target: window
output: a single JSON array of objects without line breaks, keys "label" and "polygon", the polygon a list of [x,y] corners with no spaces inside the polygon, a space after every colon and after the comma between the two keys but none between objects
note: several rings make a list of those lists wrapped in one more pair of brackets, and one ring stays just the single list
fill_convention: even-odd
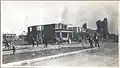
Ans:
[{"label": "window", "polygon": [[41,30],[41,26],[37,26],[37,29],[38,31]]},{"label": "window", "polygon": [[67,25],[64,25],[64,29],[67,29]]},{"label": "window", "polygon": [[59,37],[60,37],[60,32],[56,32],[56,36]]},{"label": "window", "polygon": [[73,28],[71,27],[69,27],[69,30],[73,30]]},{"label": "window", "polygon": [[44,30],[44,26],[41,26],[41,30]]},{"label": "window", "polygon": [[78,32],[79,31],[77,26],[76,31]]},{"label": "window", "polygon": [[55,29],[58,29],[58,24],[56,24],[55,27]]},{"label": "window", "polygon": [[66,25],[62,24],[62,29],[66,29],[68,27]]},{"label": "window", "polygon": [[30,27],[30,33],[32,31],[32,27]]},{"label": "window", "polygon": [[64,29],[64,25],[62,24],[61,23],[61,28]]},{"label": "window", "polygon": [[59,27],[60,25],[60,29],[62,29],[62,25],[60,23]]},{"label": "window", "polygon": [[63,32],[62,35],[62,37],[67,37],[67,32]]},{"label": "window", "polygon": [[72,37],[72,33],[70,31],[69,36],[71,39]]}]

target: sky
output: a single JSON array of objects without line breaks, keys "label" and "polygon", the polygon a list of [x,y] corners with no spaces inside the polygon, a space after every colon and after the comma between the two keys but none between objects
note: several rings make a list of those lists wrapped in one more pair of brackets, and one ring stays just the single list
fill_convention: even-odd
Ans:
[{"label": "sky", "polygon": [[87,23],[88,27],[94,29],[96,29],[96,21],[100,20],[104,21],[102,20],[106,17],[108,20],[108,30],[111,34],[112,33],[118,34],[118,2],[114,2],[106,1],[103,2],[99,1],[93,2],[95,1],[86,2],[88,1],[83,2],[85,1],[76,2],[78,1],[70,2],[65,2],[59,1],[61,2],[55,1],[57,2],[39,1],[2,1],[1,4],[1,23],[2,33],[16,33],[17,35],[22,33],[24,31],[28,32],[27,31],[27,27],[33,25],[41,25],[51,23],[57,23],[61,22],[67,24],[71,24],[75,26],[80,26],[84,24],[85,23]]}]

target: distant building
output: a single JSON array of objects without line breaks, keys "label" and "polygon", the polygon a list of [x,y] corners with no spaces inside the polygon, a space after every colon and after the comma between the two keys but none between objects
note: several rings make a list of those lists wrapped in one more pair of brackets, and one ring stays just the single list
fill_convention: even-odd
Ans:
[{"label": "distant building", "polygon": [[68,27],[69,30],[72,30],[77,33],[80,32],[85,32],[84,28],[82,27]]},{"label": "distant building", "polygon": [[104,18],[103,23],[104,27],[103,25],[103,35],[107,40],[108,38],[109,33],[108,30],[108,23],[107,18]]},{"label": "distant building", "polygon": [[109,37],[107,38],[112,39],[115,41],[113,42],[118,42],[119,38],[118,40],[119,36],[115,34],[109,34]]},{"label": "distant building", "polygon": [[26,38],[28,36],[26,35],[19,35],[19,38]]},{"label": "distant building", "polygon": [[96,31],[98,30],[95,30],[88,28],[86,31],[89,35],[90,36],[94,37],[95,35],[99,37],[101,36],[99,32]]},{"label": "distant building", "polygon": [[[68,29],[73,31],[73,38],[74,40],[78,40],[79,38],[83,36],[83,34],[87,34],[86,33],[86,32],[84,28],[82,27],[68,27]],[[84,35],[84,36],[85,36],[86,35]]]},{"label": "distant building", "polygon": [[7,40],[7,41],[11,42],[15,41],[16,37],[16,34],[11,34],[7,33],[9,34],[3,34],[3,42],[4,42],[6,38]]},{"label": "distant building", "polygon": [[103,38],[108,39],[108,35],[109,35],[108,31],[108,27],[107,18],[103,18],[105,19],[103,21],[99,20],[96,22],[97,28],[97,33],[98,31],[101,35],[101,37],[105,37]]},{"label": "distant building", "polygon": [[99,20],[96,22],[97,28],[97,32],[102,33],[103,33],[103,25],[101,20]]},{"label": "distant building", "polygon": [[72,33],[73,35],[73,31],[72,30],[68,30],[67,27],[67,25],[66,24],[58,23],[56,24],[52,24],[40,25],[32,26],[28,27],[28,43],[31,44],[31,37],[35,37],[34,38],[39,40],[39,42],[43,43],[47,41],[47,42],[51,42],[49,41],[54,42],[55,42],[55,39],[60,39],[60,38],[65,41],[69,39],[67,38],[69,38],[73,37]]},{"label": "distant building", "polygon": [[19,35],[19,39],[26,40],[27,40],[27,35]]}]

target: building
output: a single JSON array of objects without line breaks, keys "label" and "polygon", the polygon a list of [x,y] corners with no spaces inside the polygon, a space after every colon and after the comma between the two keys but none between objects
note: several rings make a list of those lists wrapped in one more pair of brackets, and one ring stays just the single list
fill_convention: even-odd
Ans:
[{"label": "building", "polygon": [[26,39],[27,37],[27,35],[19,35],[19,38]]},{"label": "building", "polygon": [[71,26],[73,27],[68,27],[68,29],[73,31],[73,40],[78,40],[81,36],[82,38],[83,34],[86,34],[86,32],[84,28],[82,27],[77,27]]},{"label": "building", "polygon": [[73,31],[72,30],[68,30],[67,27],[67,25],[66,24],[59,23],[55,24],[49,24],[43,25],[29,26],[28,29],[28,43],[31,44],[31,37],[34,37],[36,41],[38,39],[41,44],[45,42],[47,42],[45,41],[52,43],[50,42],[54,43],[56,40],[63,39],[61,40],[66,41],[69,39],[67,38],[72,38],[73,36]]},{"label": "building", "polygon": [[98,32],[96,31],[98,30],[95,30],[88,28],[86,31],[89,35],[90,36],[94,37],[95,35],[99,37],[100,37],[100,33]]},{"label": "building", "polygon": [[107,40],[108,38],[109,33],[108,30],[108,23],[107,18],[104,18],[103,23],[103,35]]},{"label": "building", "polygon": [[84,28],[82,27],[68,27],[69,30],[72,30],[77,33],[80,32],[85,32]]},{"label": "building", "polygon": [[[27,39],[28,37],[28,42],[30,45],[32,40],[31,39],[33,36],[35,39],[39,39],[39,41],[40,43],[43,36],[42,34],[43,32],[43,28],[44,30],[43,25],[37,25],[35,26],[29,26],[28,29],[27,37],[28,35]],[[38,37],[40,38],[37,38]]]},{"label": "building", "polygon": [[3,44],[6,38],[8,40],[6,41],[12,42],[16,40],[16,34],[11,34],[7,33],[9,34],[3,34]]},{"label": "building", "polygon": [[99,20],[96,22],[97,28],[97,32],[98,32],[102,35],[100,36],[106,39],[108,39],[109,32],[108,31],[108,27],[107,18],[103,18],[105,19],[103,21]]},{"label": "building", "polygon": [[60,37],[63,41],[67,41],[69,37],[70,38],[73,38],[73,31],[68,29],[67,30],[67,25],[66,24],[58,23],[59,24],[55,24],[55,31],[56,39],[60,39]]}]

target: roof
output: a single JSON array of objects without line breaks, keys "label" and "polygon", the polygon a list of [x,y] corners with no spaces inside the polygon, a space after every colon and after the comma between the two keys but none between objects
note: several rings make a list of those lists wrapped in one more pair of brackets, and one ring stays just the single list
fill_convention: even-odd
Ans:
[{"label": "roof", "polygon": [[82,28],[84,27],[74,26],[68,26],[68,28]]},{"label": "roof", "polygon": [[61,24],[67,25],[68,24],[60,23],[48,23],[46,24],[40,25],[36,25],[30,26],[28,27],[39,26],[50,25]]},{"label": "roof", "polygon": [[55,31],[72,31],[73,33],[73,30],[63,29],[55,29]]},{"label": "roof", "polygon": [[15,34],[8,33],[6,34],[2,34],[5,35],[17,35]]}]

